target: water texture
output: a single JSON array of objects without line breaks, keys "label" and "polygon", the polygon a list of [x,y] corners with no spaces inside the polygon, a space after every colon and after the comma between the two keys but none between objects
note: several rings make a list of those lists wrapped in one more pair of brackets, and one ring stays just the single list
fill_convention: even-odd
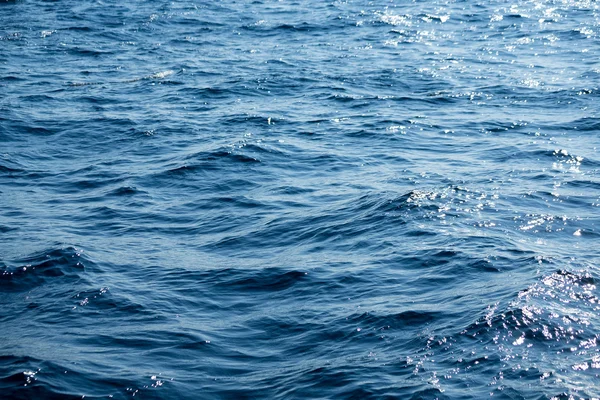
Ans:
[{"label": "water texture", "polygon": [[10,399],[122,399],[329,398],[468,399],[569,399],[600,397],[600,290],[600,119],[598,112],[600,77],[600,3],[592,0],[280,1],[21,0],[0,2],[0,397]]}]

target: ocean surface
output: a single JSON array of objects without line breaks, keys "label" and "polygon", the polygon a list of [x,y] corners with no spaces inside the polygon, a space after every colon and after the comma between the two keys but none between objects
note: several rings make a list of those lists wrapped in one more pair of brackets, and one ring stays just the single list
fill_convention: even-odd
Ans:
[{"label": "ocean surface", "polygon": [[22,0],[0,2],[0,398],[5,399],[309,399],[577,399],[600,398],[600,115],[600,2],[593,0],[354,0],[340,1]]}]

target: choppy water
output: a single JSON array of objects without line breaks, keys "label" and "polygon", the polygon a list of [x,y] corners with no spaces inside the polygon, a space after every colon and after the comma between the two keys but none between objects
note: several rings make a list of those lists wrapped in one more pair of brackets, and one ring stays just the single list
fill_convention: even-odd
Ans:
[{"label": "choppy water", "polygon": [[26,0],[0,3],[0,392],[3,398],[326,398],[555,399],[599,397],[600,273],[600,120],[598,116],[600,3],[593,1],[562,0],[422,1],[126,1]]}]

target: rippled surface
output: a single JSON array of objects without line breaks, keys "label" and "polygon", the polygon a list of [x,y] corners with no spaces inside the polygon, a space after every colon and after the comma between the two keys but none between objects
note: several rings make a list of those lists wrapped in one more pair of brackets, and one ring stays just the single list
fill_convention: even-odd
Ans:
[{"label": "rippled surface", "polygon": [[72,1],[24,0],[0,3],[0,392],[7,398],[410,398],[421,399],[534,398],[559,399],[600,397],[599,307],[600,121],[598,114],[600,5],[595,1],[332,1]]}]

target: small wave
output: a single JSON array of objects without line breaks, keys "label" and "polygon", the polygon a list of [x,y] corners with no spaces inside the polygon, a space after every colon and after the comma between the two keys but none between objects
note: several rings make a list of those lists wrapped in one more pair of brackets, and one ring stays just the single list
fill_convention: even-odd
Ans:
[{"label": "small wave", "polygon": [[[165,81],[164,79],[170,76],[175,74],[175,70],[167,70],[159,72],[147,76],[136,78],[119,80],[117,81],[93,82],[75,82],[67,83],[68,86],[75,87],[95,86],[100,85],[113,85],[133,83],[150,80],[158,80],[162,82],[175,84],[179,84],[179,82],[171,81]],[[94,102],[98,102],[98,99],[94,97],[91,98]]]},{"label": "small wave", "polygon": [[299,281],[306,277],[306,273],[298,271],[292,271],[281,274],[277,274],[275,270],[266,269],[257,272],[252,276],[237,280],[229,280],[225,283],[227,286],[231,286],[241,291],[267,291],[271,292],[284,290],[289,288]]},{"label": "small wave", "polygon": [[72,247],[68,247],[41,252],[15,261],[9,261],[7,266],[4,267],[0,274],[0,287],[7,291],[26,291],[58,278],[72,280],[78,280],[83,278],[86,265],[89,267],[93,265],[89,259],[87,259],[82,250]]},{"label": "small wave", "polygon": [[126,196],[132,196],[138,194],[144,194],[147,192],[143,191],[142,191],[135,187],[129,186],[122,186],[118,188],[113,190],[108,194],[111,196],[119,197]]},{"label": "small wave", "polygon": [[368,327],[376,329],[384,328],[387,329],[399,329],[419,327],[439,320],[442,315],[448,317],[444,313],[438,312],[424,311],[408,310],[392,315],[376,315],[372,313],[366,313],[347,319],[352,323],[356,324],[357,326]]},{"label": "small wave", "polygon": [[15,168],[7,166],[0,164],[0,173],[2,173],[11,176],[25,171],[19,168]]},{"label": "small wave", "polygon": [[237,154],[227,151],[217,151],[206,154],[201,163],[191,163],[169,169],[167,173],[171,175],[174,174],[181,174],[194,173],[198,171],[219,169],[219,167],[215,165],[211,165],[211,162],[218,161],[225,159],[231,162],[244,164],[249,163],[260,163],[260,160],[256,158],[242,154]]},{"label": "small wave", "polygon": [[159,72],[151,75],[146,78],[150,79],[163,79],[174,74],[175,72],[172,70],[167,70],[165,71]]}]

